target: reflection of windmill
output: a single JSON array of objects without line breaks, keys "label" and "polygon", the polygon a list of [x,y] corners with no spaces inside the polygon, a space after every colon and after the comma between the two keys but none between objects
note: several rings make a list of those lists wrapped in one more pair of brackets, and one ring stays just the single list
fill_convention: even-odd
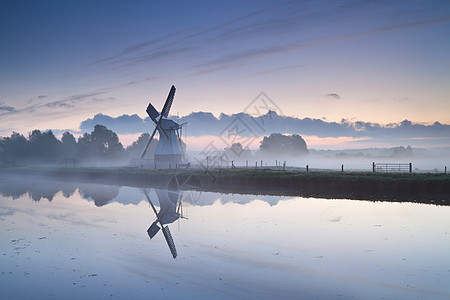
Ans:
[{"label": "reflection of windmill", "polygon": [[174,165],[185,162],[185,157],[181,139],[181,134],[182,126],[186,124],[178,124],[172,120],[167,119],[174,97],[176,89],[173,85],[162,109],[160,114],[150,102],[146,111],[155,124],[155,128],[141,156],[141,160],[145,157],[148,148],[157,130],[159,133],[159,141],[154,156],[155,160],[155,164],[164,165],[174,164]]},{"label": "reflection of windmill", "polygon": [[178,219],[183,217],[182,214],[182,207],[180,193],[179,191],[164,190],[158,189],[154,189],[158,197],[160,205],[160,210],[158,213],[146,190],[144,189],[143,191],[155,214],[157,218],[148,229],[147,232],[151,240],[161,229],[166,240],[173,257],[173,258],[177,258],[177,253],[173,239],[168,226],[164,226],[164,225],[172,223]]},{"label": "reflection of windmill", "polygon": [[[183,200],[187,200],[183,196],[185,189],[193,190],[199,190],[201,187],[201,183],[196,176],[175,176],[169,181],[167,189],[155,189],[160,205],[160,209],[158,213],[146,190],[142,189],[144,194],[151,206],[157,218],[148,229],[147,232],[151,240],[161,229],[163,233],[173,257],[176,258],[177,253],[173,239],[168,226],[165,224],[170,224],[183,217],[183,208],[182,206]],[[195,203],[198,199],[194,198],[191,193],[191,204]]]}]

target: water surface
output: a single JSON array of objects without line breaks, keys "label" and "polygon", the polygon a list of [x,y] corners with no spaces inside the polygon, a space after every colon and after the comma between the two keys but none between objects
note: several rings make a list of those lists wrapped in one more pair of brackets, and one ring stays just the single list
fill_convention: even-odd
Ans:
[{"label": "water surface", "polygon": [[[84,298],[230,298],[399,299],[450,299],[450,207],[408,203],[375,202],[348,200],[222,194],[187,191],[183,192],[67,182],[0,177],[0,221],[1,231],[0,254],[0,298]],[[147,230],[158,219],[147,198],[149,198],[164,225],[169,227],[177,255],[174,259],[161,229],[150,239]]]}]

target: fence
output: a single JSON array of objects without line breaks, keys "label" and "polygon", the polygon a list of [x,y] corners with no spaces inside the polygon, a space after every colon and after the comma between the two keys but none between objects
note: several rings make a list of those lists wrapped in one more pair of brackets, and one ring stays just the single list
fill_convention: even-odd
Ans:
[{"label": "fence", "polygon": [[403,163],[405,164],[397,163],[377,163],[373,162],[372,168],[374,173],[375,172],[394,173],[400,173],[407,172],[412,173],[412,163]]}]

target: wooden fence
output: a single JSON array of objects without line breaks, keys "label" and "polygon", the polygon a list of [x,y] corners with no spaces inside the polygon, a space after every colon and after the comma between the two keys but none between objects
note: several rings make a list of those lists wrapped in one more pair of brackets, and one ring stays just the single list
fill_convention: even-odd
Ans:
[{"label": "wooden fence", "polygon": [[412,163],[377,163],[373,162],[372,166],[373,172],[394,173],[403,173],[405,172],[412,173]]}]

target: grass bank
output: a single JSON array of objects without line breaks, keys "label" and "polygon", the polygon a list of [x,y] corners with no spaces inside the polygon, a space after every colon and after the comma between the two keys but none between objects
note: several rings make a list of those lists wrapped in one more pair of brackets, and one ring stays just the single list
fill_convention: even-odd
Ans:
[{"label": "grass bank", "polygon": [[31,167],[0,168],[0,173],[7,174],[42,176],[60,179],[138,187],[174,187],[174,180],[179,187],[183,189],[193,188],[208,191],[224,193],[257,194],[329,198],[382,201],[404,201],[443,205],[450,205],[450,174],[423,173],[413,174],[359,172],[342,172],[324,171],[306,172],[300,169],[290,168],[286,171],[273,169],[253,169],[245,168],[205,170],[195,169],[180,169],[146,170],[127,168],[65,168]]}]

